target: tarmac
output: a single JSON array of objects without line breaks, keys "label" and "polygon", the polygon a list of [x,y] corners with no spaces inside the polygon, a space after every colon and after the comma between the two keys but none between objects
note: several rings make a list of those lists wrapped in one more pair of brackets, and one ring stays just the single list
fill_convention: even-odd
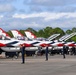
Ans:
[{"label": "tarmac", "polygon": [[8,58],[2,57],[0,59],[0,75],[76,75],[76,56],[72,55],[73,56],[69,55],[66,55],[66,60],[65,58],[64,60],[62,55],[58,55],[50,56],[49,54],[49,58],[48,61],[45,61],[45,56],[36,56],[38,57],[34,56],[30,57],[25,57],[25,64],[21,64],[21,57],[17,58],[19,59],[12,58],[14,59],[11,58],[7,59]]}]

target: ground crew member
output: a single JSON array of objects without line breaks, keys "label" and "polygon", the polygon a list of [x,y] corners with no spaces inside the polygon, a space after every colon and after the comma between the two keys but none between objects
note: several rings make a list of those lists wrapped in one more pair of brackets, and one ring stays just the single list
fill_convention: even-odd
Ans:
[{"label": "ground crew member", "polygon": [[22,64],[26,63],[25,62],[25,45],[23,43],[21,46],[20,44],[20,48],[22,55]]},{"label": "ground crew member", "polygon": [[62,55],[63,53],[63,57],[65,60],[65,56],[66,46],[63,46]]},{"label": "ground crew member", "polygon": [[48,61],[48,45],[45,50],[46,61]]}]

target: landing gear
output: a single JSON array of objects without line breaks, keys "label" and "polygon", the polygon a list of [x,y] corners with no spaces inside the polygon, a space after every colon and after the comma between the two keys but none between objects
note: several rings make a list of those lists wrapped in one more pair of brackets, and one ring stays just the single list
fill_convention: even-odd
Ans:
[{"label": "landing gear", "polygon": [[0,54],[2,54],[2,52],[3,52],[1,48],[0,49]]},{"label": "landing gear", "polygon": [[17,60],[18,56],[18,52],[5,52],[5,57],[8,58],[16,58]]}]

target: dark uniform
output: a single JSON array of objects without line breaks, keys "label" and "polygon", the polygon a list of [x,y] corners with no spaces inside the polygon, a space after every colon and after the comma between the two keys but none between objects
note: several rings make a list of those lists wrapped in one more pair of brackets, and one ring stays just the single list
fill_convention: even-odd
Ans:
[{"label": "dark uniform", "polygon": [[66,46],[63,46],[62,55],[63,53],[63,58],[65,58]]},{"label": "dark uniform", "polygon": [[48,61],[48,48],[47,46],[45,51],[46,61]]},{"label": "dark uniform", "polygon": [[25,46],[23,45],[19,48],[21,49],[22,57],[22,64],[26,63],[25,62]]},{"label": "dark uniform", "polygon": [[76,55],[76,51],[74,46],[70,49],[72,49],[72,54],[75,55]]}]

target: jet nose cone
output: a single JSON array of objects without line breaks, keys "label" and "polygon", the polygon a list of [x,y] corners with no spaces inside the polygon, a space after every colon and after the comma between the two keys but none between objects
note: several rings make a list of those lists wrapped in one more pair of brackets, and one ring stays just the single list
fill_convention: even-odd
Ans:
[{"label": "jet nose cone", "polygon": [[3,47],[7,45],[5,44],[0,43],[0,47]]},{"label": "jet nose cone", "polygon": [[67,46],[75,46],[75,44],[70,44]]}]

